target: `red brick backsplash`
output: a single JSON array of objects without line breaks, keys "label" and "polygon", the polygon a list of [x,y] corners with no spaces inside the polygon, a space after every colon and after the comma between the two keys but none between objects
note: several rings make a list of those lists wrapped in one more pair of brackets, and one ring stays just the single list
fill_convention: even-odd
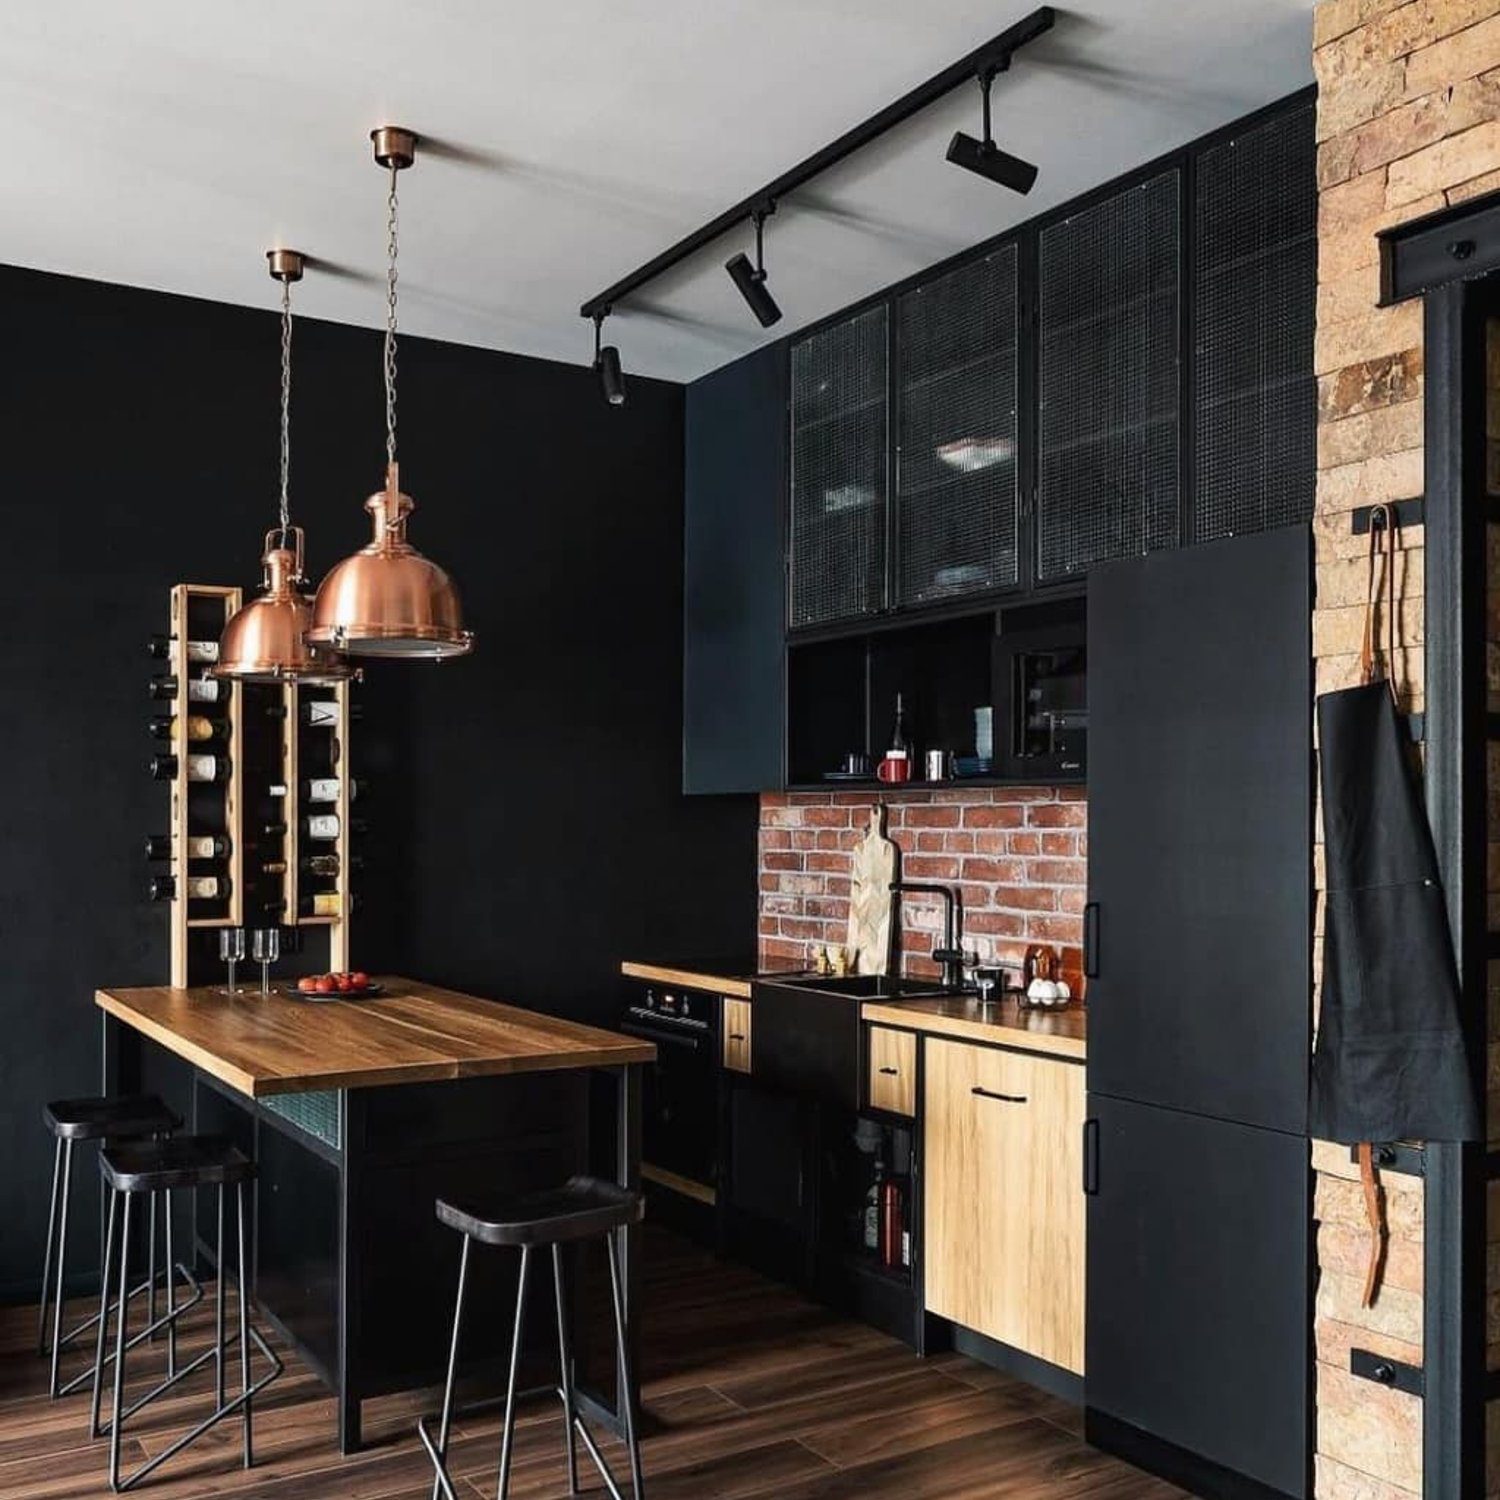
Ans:
[{"label": "red brick backsplash", "polygon": [[[1082,912],[1086,897],[1087,805],[1081,787],[960,788],[885,793],[889,835],[901,849],[903,877],[952,885],[962,892],[966,946],[988,961],[1019,964],[1028,945],[1045,942],[1060,953],[1064,977],[1081,996]],[[816,793],[762,794],[759,836],[759,950],[762,963],[808,963],[816,945],[846,942],[853,847],[863,833],[874,798],[868,793]],[[943,903],[932,897],[907,896],[903,905],[902,942],[907,974],[926,977],[939,972],[929,955],[942,939]]]}]

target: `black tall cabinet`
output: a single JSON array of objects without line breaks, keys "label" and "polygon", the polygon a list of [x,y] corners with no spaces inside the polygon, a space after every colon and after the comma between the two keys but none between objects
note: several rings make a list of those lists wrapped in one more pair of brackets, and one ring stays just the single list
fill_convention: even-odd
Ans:
[{"label": "black tall cabinet", "polygon": [[1201,1495],[1302,1496],[1308,1492],[1310,1327],[1309,1176],[1306,1119],[1312,881],[1310,546],[1307,527],[1297,526],[1099,566],[1090,576],[1089,1050],[1087,1066],[1094,1162],[1088,1211],[1087,1423],[1090,1440],[1159,1470]]}]

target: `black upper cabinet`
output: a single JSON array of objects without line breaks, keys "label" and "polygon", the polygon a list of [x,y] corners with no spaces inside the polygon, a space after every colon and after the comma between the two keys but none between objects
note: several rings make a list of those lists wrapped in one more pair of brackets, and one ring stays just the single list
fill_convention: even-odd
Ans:
[{"label": "black upper cabinet", "polygon": [[1194,348],[1193,415],[1196,482],[1192,505],[1192,539],[1207,540],[1308,520],[1312,511],[1315,471],[1316,388],[1312,365],[1316,286],[1316,189],[1313,108],[1309,105],[1209,147],[1196,161],[1194,206]]},{"label": "black upper cabinet", "polygon": [[885,609],[887,596],[888,458],[887,306],[882,302],[792,345],[790,420],[790,624],[797,627],[860,619]]},{"label": "black upper cabinet", "polygon": [[896,304],[897,467],[895,505],[896,603],[903,608],[1013,587],[1019,578],[1017,402],[1017,250],[1013,242],[901,295]]},{"label": "black upper cabinet", "polygon": [[782,522],[787,393],[785,347],[773,344],[689,385],[685,399],[684,631],[684,723],[683,788],[688,793],[752,792],[782,784],[784,577]]},{"label": "black upper cabinet", "polygon": [[1173,168],[1042,229],[1039,239],[1037,578],[1046,582],[1084,572],[1092,563],[1177,545],[1179,538],[1179,389],[1180,173]]}]

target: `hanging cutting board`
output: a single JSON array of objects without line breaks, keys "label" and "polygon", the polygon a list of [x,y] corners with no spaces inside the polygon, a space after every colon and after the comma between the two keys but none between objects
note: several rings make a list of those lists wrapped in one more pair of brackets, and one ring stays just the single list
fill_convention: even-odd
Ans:
[{"label": "hanging cutting board", "polygon": [[853,972],[868,974],[888,973],[892,939],[892,896],[890,885],[898,876],[899,850],[896,844],[885,836],[886,810],[882,804],[872,807],[866,831],[854,848],[847,946],[853,951]]}]

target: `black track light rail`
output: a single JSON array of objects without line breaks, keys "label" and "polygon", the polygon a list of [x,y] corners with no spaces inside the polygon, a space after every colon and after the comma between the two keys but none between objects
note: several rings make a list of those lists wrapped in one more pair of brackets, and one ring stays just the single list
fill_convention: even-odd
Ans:
[{"label": "black track light rail", "polygon": [[1056,18],[1052,7],[1044,5],[881,110],[582,304],[580,314],[591,319],[609,314],[626,297],[701,250],[738,225],[751,220],[769,204],[789,194],[965,83],[1005,70],[1013,52],[1052,29]]}]

